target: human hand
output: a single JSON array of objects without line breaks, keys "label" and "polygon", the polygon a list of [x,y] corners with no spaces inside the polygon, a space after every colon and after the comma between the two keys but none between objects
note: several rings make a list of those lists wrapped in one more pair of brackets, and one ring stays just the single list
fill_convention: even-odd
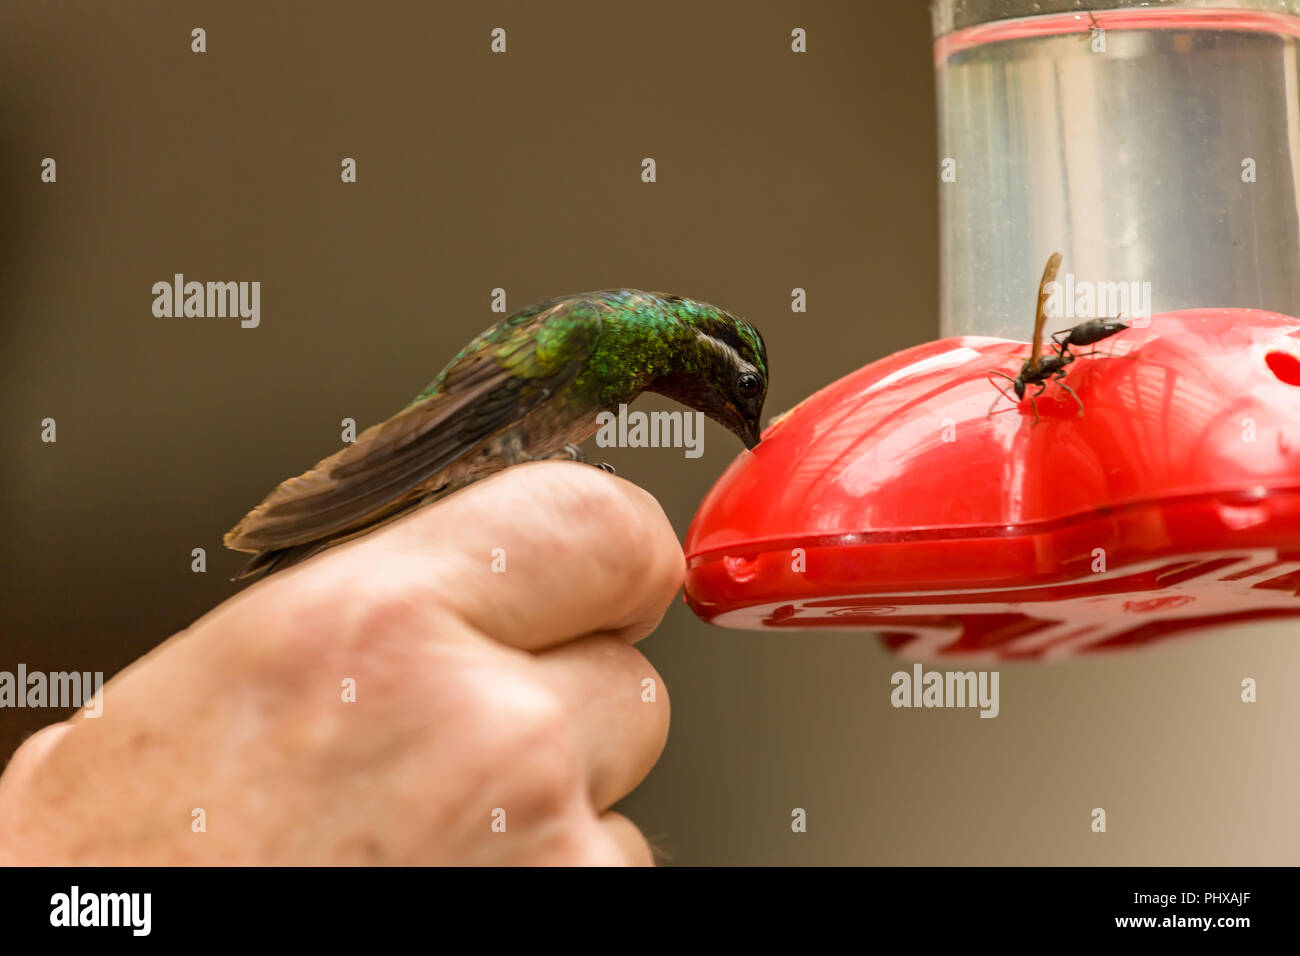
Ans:
[{"label": "human hand", "polygon": [[[680,587],[685,560],[658,502],[637,487],[588,467],[553,462],[516,466],[381,529],[259,583],[227,601],[123,671],[103,688],[103,716],[74,718],[40,731],[19,748],[0,780],[0,863],[91,865],[246,864],[603,864],[652,862],[648,845],[634,825],[609,809],[649,772],[666,742],[670,706],[660,676],[632,644],[652,631]],[[355,702],[345,701],[346,682],[355,681]],[[643,700],[647,678],[656,700]]]}]

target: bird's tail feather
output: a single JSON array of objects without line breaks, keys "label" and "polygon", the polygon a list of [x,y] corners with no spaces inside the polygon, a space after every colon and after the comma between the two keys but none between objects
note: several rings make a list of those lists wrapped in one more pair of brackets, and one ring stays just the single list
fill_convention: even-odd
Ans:
[{"label": "bird's tail feather", "polygon": [[283,548],[257,552],[231,580],[236,581],[255,581],[306,560],[318,553],[375,530],[423,505],[440,499],[473,482],[461,481],[444,486],[410,502],[378,520],[346,534]]},{"label": "bird's tail feather", "polygon": [[236,581],[254,581],[302,561],[328,546],[331,542],[311,542],[306,544],[281,549],[258,552],[251,560],[247,562],[231,580]]}]

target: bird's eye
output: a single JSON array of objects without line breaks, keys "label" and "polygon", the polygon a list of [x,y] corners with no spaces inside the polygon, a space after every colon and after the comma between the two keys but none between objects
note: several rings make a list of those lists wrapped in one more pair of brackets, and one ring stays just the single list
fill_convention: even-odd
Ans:
[{"label": "bird's eye", "polygon": [[757,374],[750,372],[746,372],[739,376],[736,383],[736,390],[740,397],[747,399],[755,398],[761,391],[762,383],[760,378]]}]

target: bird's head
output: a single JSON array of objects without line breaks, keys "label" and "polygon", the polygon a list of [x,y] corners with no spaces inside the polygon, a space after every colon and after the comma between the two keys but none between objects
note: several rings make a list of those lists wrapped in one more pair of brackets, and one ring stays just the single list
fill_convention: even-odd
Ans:
[{"label": "bird's head", "polygon": [[760,417],[768,386],[767,360],[763,339],[757,330],[742,320],[713,306],[664,296],[670,307],[674,307],[685,332],[680,350],[670,372],[659,377],[649,386],[649,390],[665,395],[703,413],[733,432],[751,449],[760,441]]}]

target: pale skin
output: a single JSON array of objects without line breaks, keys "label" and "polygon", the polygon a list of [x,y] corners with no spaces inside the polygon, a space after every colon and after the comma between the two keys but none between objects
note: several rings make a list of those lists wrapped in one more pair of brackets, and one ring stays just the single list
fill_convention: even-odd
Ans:
[{"label": "pale skin", "polygon": [[[680,587],[685,565],[678,541],[657,502],[645,491],[584,464],[542,462],[517,466],[370,534],[262,581],[227,601],[106,683],[101,717],[76,716],[35,733],[15,753],[0,780],[0,865],[339,864],[649,864],[652,852],[635,825],[609,808],[644,779],[666,744],[669,698],[660,676],[633,644],[653,630]],[[493,571],[493,548],[505,549],[505,573]],[[348,679],[355,680],[355,703],[343,700]],[[206,832],[192,829],[201,807]],[[646,702],[646,679],[653,681],[654,702]]]}]

